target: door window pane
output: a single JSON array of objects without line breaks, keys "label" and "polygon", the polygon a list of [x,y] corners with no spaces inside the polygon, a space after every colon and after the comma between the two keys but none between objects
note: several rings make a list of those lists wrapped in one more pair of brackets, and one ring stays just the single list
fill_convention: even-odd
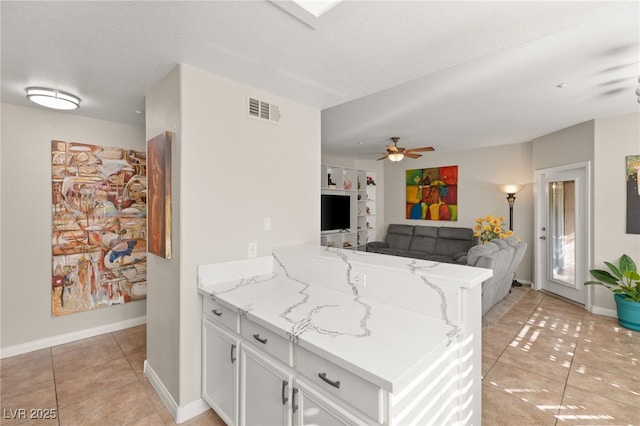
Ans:
[{"label": "door window pane", "polygon": [[576,213],[575,204],[575,181],[557,181],[549,183],[549,246],[549,279],[574,287],[576,283],[575,272],[576,255],[575,250]]}]

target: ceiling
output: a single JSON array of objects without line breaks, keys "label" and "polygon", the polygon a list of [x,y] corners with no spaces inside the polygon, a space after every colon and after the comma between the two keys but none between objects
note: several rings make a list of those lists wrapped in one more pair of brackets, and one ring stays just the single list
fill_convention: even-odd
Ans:
[{"label": "ceiling", "polygon": [[291,15],[292,3],[265,1],[70,1],[1,1],[1,102],[27,106],[24,89],[29,86],[53,87],[79,95],[83,104],[73,114],[143,126],[145,116],[134,111],[144,109],[144,94],[181,62],[306,105],[322,110],[322,153],[357,159],[374,159],[383,153],[389,137],[400,136],[400,147],[434,146],[437,151],[459,150],[522,142],[587,120],[640,111],[635,92],[640,72],[640,2],[548,1],[442,1],[343,1],[317,19],[307,16],[304,21]]}]

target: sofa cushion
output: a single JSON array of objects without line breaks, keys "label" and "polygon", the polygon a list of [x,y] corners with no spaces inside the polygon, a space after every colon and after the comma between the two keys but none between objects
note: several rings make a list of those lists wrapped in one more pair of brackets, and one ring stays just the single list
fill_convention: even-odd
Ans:
[{"label": "sofa cushion", "polygon": [[394,224],[390,224],[387,231],[386,241],[390,249],[403,250],[409,250],[409,246],[412,238],[414,226],[410,225]]},{"label": "sofa cushion", "polygon": [[431,226],[416,226],[414,230],[413,238],[412,238],[409,249],[410,251],[414,251],[426,253],[436,253],[436,245],[438,233],[438,228]]},{"label": "sofa cushion", "polygon": [[489,243],[477,245],[473,246],[468,252],[467,257],[467,264],[471,266],[476,266],[477,261],[480,257],[494,253],[498,251],[499,249],[498,245],[494,244],[493,242],[489,242]]},{"label": "sofa cushion", "polygon": [[445,227],[438,227],[438,236],[435,250],[435,254],[445,256],[451,257],[457,254],[468,251],[473,246],[473,231],[469,228]]},{"label": "sofa cushion", "polygon": [[491,240],[491,242],[497,245],[498,245],[499,248],[506,248],[509,244],[503,239],[493,239],[495,240]]}]

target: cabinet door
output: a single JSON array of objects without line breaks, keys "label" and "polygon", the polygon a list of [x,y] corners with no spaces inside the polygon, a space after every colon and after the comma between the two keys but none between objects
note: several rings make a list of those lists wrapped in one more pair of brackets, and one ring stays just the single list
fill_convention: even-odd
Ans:
[{"label": "cabinet door", "polygon": [[242,425],[251,426],[267,425],[271,426],[280,425],[291,426],[291,419],[290,402],[293,377],[277,364],[259,351],[245,344],[241,351],[241,380],[240,405],[240,417]]},{"label": "cabinet door", "polygon": [[327,426],[350,425],[357,425],[368,426],[376,423],[369,420],[364,420],[353,415],[343,407],[315,390],[303,380],[296,378],[295,386],[292,393],[292,410],[294,417],[294,426]]},{"label": "cabinet door", "polygon": [[237,404],[239,377],[239,348],[240,339],[232,334],[215,325],[204,317],[203,322],[203,370],[202,397],[229,426],[238,425],[238,408]]}]

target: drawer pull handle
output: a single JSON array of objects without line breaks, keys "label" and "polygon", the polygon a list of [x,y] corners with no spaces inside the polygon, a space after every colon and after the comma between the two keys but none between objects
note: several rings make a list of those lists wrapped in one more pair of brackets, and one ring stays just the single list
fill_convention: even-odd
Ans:
[{"label": "drawer pull handle", "polygon": [[284,380],[283,379],[282,386],[282,397],[281,395],[282,400],[282,404],[285,405],[288,400],[289,399],[285,396],[286,392],[286,388],[288,384],[288,381]]},{"label": "drawer pull handle", "polygon": [[319,373],[319,375],[318,375],[323,381],[336,388],[340,388],[340,381],[333,381],[329,379],[326,377],[326,373]]},{"label": "drawer pull handle", "polygon": [[259,334],[255,334],[254,333],[253,338],[263,344],[266,344],[268,340],[267,338],[261,338]]},{"label": "drawer pull handle", "polygon": [[211,311],[214,315],[219,316],[221,316],[223,313],[215,309],[212,309]]},{"label": "drawer pull handle", "polygon": [[234,344],[232,344],[230,353],[231,363],[234,363],[236,360],[235,353],[236,345]]},{"label": "drawer pull handle", "polygon": [[295,401],[296,401],[296,397],[298,392],[298,389],[294,387],[292,393],[292,413],[294,413],[295,414],[298,408],[298,406]]}]

